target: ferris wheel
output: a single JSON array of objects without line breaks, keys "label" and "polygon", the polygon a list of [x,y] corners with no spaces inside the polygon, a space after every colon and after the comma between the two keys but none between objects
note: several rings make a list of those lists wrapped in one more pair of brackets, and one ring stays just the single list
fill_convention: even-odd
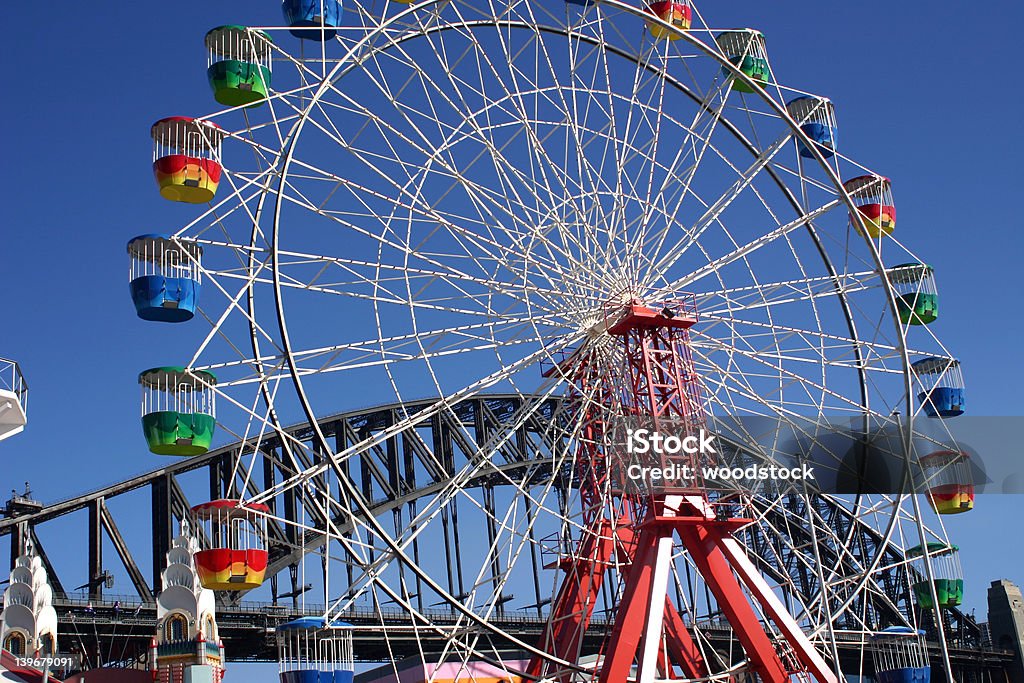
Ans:
[{"label": "ferris wheel", "polygon": [[[748,672],[769,680],[839,680],[841,642],[869,644],[888,628],[917,629],[928,609],[955,608],[963,577],[938,575],[937,561],[954,556],[939,515],[969,510],[974,499],[943,425],[965,409],[959,363],[938,341],[936,272],[900,241],[891,181],[841,153],[836,108],[829,99],[794,88],[771,68],[766,37],[754,29],[719,29],[688,2],[625,3],[543,0],[383,2],[286,0],[283,25],[217,27],[206,34],[210,84],[221,109],[208,116],[163,118],[152,127],[155,175],[163,198],[198,205],[189,223],[130,241],[132,296],[140,318],[169,323],[166,365],[141,372],[144,430],[152,452],[187,457],[206,452],[219,430],[243,442],[228,498],[199,506],[196,520],[208,541],[230,545],[205,572],[218,590],[254,589],[275,566],[299,566],[322,587],[325,625],[362,613],[394,652],[414,650],[441,680],[464,670],[494,677],[555,680],[728,679]],[[807,480],[765,489],[678,483],[631,491],[616,479],[616,424],[716,433],[718,455],[745,464],[786,458],[780,434],[786,430],[843,464],[819,430],[826,422],[930,444],[944,489],[923,506],[913,491],[837,492]],[[319,416],[387,405],[386,418],[327,434]],[[288,557],[267,557],[267,523],[290,529],[274,541]],[[545,624],[539,637],[524,636],[516,615],[533,615]],[[766,420],[771,439],[754,433],[748,418]]]}]

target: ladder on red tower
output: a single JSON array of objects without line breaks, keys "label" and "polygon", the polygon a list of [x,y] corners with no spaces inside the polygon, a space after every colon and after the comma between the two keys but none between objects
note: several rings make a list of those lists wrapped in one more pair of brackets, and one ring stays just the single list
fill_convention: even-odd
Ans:
[{"label": "ladder on red tower", "polygon": [[[691,466],[692,482],[676,482],[657,491],[629,492],[622,482],[609,481],[609,454],[604,452],[611,420],[617,414],[643,418],[655,432],[664,427],[696,437],[705,427],[704,402],[690,352],[688,329],[698,321],[693,296],[653,307],[635,300],[606,314],[603,332],[620,339],[623,344],[625,388],[614,389],[587,358],[578,355],[563,363],[559,371],[570,373],[575,387],[569,406],[583,412],[574,476],[583,502],[583,533],[572,553],[558,563],[566,574],[554,599],[541,649],[560,661],[577,662],[609,566],[625,567],[624,585],[597,677],[599,683],[622,683],[630,677],[635,664],[637,683],[649,683],[656,678],[675,677],[676,669],[689,679],[709,676],[708,666],[667,590],[674,540],[677,534],[736,634],[751,663],[751,671],[769,683],[785,683],[794,673],[807,672],[821,683],[838,683],[838,679],[731,534],[753,520],[720,514],[700,483],[701,454],[682,456],[682,464]],[[555,670],[547,658],[533,658],[527,672],[539,678],[552,677],[566,683],[574,676],[571,670]],[[767,632],[747,595],[754,599],[785,640],[778,644]],[[606,490],[619,490],[611,507],[603,497]]]}]

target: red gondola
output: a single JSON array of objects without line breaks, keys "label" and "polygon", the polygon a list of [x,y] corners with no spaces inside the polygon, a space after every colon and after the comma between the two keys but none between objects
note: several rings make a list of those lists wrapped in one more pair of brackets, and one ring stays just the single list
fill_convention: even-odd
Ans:
[{"label": "red gondola", "polygon": [[196,553],[194,559],[201,584],[206,588],[225,591],[242,591],[252,589],[262,585],[268,562],[266,516],[269,512],[267,505],[222,499],[192,507],[192,517],[195,528],[204,530],[205,548]]},{"label": "red gondola", "polygon": [[222,173],[221,156],[221,143],[225,134],[223,130],[214,123],[185,117],[169,117],[156,122],[150,130],[154,145],[154,173],[161,195],[168,200],[190,203],[205,203],[211,201],[215,196]]}]

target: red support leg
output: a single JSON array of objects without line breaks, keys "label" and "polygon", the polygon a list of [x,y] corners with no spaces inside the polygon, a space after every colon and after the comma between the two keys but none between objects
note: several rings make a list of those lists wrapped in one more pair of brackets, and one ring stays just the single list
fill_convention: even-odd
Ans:
[{"label": "red support leg", "polygon": [[[579,656],[583,638],[592,618],[593,612],[607,568],[612,558],[614,542],[612,524],[606,519],[597,521],[594,529],[581,544],[576,556],[565,562],[566,574],[552,607],[548,630],[541,645],[545,651],[560,659],[575,662]],[[534,658],[527,670],[530,674],[540,676],[547,674],[547,662],[540,658]],[[566,674],[559,679],[568,680],[570,675]]]},{"label": "red support leg", "polygon": [[650,596],[652,590],[657,550],[657,536],[645,530],[639,536],[633,562],[629,569],[612,633],[607,644],[599,679],[600,683],[623,683],[628,678],[646,625],[649,618]]},{"label": "red support leg", "polygon": [[[630,568],[625,578],[625,586],[612,633],[608,641],[600,675],[600,683],[611,683],[624,680],[629,674],[634,660],[638,660],[638,681],[652,680],[657,672],[667,673],[672,659],[681,668],[685,676],[695,678],[707,675],[706,663],[677,610],[666,594],[674,527],[671,522],[666,524],[644,524],[637,538]],[[623,527],[620,537],[629,538],[634,534],[632,530]]]},{"label": "red support leg", "polygon": [[678,610],[670,599],[666,599],[664,618],[665,644],[669,661],[678,666],[682,671],[684,676],[690,678],[699,678],[706,677],[709,673],[703,657],[696,643],[689,632]]},{"label": "red support leg", "polygon": [[786,683],[789,679],[789,673],[779,658],[774,646],[736,579],[726,558],[707,529],[702,525],[682,525],[678,530],[683,542],[699,571],[704,578],[749,658],[756,673],[767,683]]},{"label": "red support leg", "polygon": [[719,538],[719,546],[728,558],[735,572],[787,640],[801,664],[819,683],[839,683],[840,679],[816,649],[778,598],[736,541],[730,537]]}]

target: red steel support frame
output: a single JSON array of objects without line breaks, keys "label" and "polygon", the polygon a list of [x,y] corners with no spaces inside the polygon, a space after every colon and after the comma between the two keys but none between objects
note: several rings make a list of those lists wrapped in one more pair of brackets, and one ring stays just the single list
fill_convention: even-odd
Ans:
[{"label": "red steel support frame", "polygon": [[[573,555],[561,563],[567,574],[553,603],[543,649],[561,660],[577,661],[607,569],[615,555],[626,568],[624,588],[598,676],[599,683],[625,683],[635,662],[638,666],[636,681],[643,683],[672,674],[673,664],[691,679],[708,675],[707,664],[666,591],[674,538],[677,533],[736,634],[756,673],[767,683],[786,683],[794,672],[805,671],[822,683],[838,683],[839,679],[813,646],[730,534],[752,520],[719,518],[699,485],[654,495],[622,494],[623,516],[612,522],[601,507],[600,495],[605,488],[607,458],[600,447],[607,427],[600,414],[581,400],[584,434],[577,459],[577,479],[584,504],[584,536]],[[629,386],[622,400],[625,413],[649,419],[656,432],[664,425],[695,435],[706,425],[702,399],[689,350],[687,329],[697,321],[693,298],[654,309],[635,300],[617,310],[606,322],[605,332],[622,338]],[[784,662],[745,593],[744,586],[779,629],[800,662]],[[578,386],[594,388],[601,381],[586,364],[574,369]],[[547,663],[537,657],[527,671],[534,676],[548,675]],[[605,386],[598,397],[601,407],[614,407],[612,392]],[[702,460],[691,455],[687,463],[698,474]],[[562,671],[557,677],[566,682],[571,673]]]}]

